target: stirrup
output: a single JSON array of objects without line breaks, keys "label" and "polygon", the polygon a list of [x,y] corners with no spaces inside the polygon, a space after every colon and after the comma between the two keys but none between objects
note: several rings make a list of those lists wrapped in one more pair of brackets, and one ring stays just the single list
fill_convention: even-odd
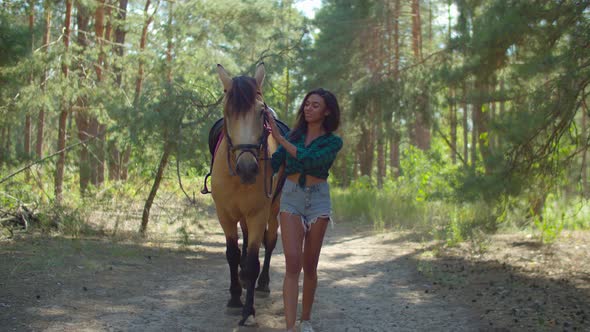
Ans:
[{"label": "stirrup", "polygon": [[202,190],[201,189],[201,194],[207,194],[211,193],[207,186],[207,179],[210,177],[211,173],[208,173],[205,177],[204,182],[204,186]]}]

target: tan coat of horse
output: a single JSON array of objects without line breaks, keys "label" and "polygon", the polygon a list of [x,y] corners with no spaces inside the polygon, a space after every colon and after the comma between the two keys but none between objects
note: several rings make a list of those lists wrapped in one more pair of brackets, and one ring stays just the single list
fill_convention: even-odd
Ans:
[{"label": "tan coat of horse", "polygon": [[[277,240],[279,197],[273,198],[278,181],[272,181],[272,171],[270,159],[277,146],[276,142],[264,127],[264,103],[261,90],[265,74],[264,64],[259,64],[254,77],[242,76],[231,78],[222,66],[218,64],[218,73],[225,92],[223,137],[213,162],[211,176],[211,190],[220,224],[226,237],[226,256],[230,270],[230,298],[227,307],[243,307],[240,325],[251,325],[255,323],[254,294],[255,283],[258,278],[258,291],[268,292],[270,259]],[[262,272],[260,272],[259,251],[262,242],[265,247],[265,256]],[[238,245],[238,223],[244,236],[242,253]],[[245,306],[241,302],[242,286],[246,289]]]}]

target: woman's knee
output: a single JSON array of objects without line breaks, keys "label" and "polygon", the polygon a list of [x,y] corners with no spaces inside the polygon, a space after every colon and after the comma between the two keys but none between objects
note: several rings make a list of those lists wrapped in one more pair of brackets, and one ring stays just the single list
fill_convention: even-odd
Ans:
[{"label": "woman's knee", "polygon": [[302,260],[301,255],[293,254],[294,255],[285,254],[286,264],[286,273],[291,274],[298,274],[301,272],[302,268]]},{"label": "woman's knee", "polygon": [[303,267],[304,274],[305,278],[317,279],[317,266],[312,264],[305,264]]}]

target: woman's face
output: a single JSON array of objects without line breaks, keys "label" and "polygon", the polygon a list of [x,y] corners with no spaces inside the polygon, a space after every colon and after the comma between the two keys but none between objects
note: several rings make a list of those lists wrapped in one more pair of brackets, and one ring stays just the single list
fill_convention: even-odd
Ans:
[{"label": "woman's face", "polygon": [[311,94],[306,100],[304,104],[304,115],[306,122],[311,123],[323,123],[324,118],[330,113],[326,106],[324,99],[320,96],[316,94]]}]

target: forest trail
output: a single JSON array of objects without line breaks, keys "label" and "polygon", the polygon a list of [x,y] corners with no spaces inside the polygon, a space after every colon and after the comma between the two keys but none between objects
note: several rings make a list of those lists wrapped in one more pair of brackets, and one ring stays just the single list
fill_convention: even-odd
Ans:
[{"label": "forest trail", "polygon": [[[33,239],[31,244],[46,252],[74,247],[75,251],[52,264],[61,268],[45,274],[16,266],[10,270],[13,274],[22,269],[21,279],[16,281],[2,274],[0,293],[0,325],[4,331],[278,331],[284,330],[281,289],[284,266],[280,240],[273,256],[271,276],[271,295],[265,298],[257,297],[255,301],[258,327],[236,327],[240,316],[226,310],[229,282],[223,234],[214,232],[196,241],[190,250],[136,247],[121,249],[124,244],[114,244],[97,240],[94,244],[81,242],[74,245],[52,244]],[[482,330],[483,324],[469,307],[452,302],[431,290],[432,285],[419,275],[409,257],[420,250],[418,243],[405,241],[399,234],[363,232],[345,224],[338,224],[333,228],[329,228],[320,260],[318,289],[314,309],[313,324],[317,331],[467,331]],[[0,252],[4,265],[28,253],[13,249]]]}]

